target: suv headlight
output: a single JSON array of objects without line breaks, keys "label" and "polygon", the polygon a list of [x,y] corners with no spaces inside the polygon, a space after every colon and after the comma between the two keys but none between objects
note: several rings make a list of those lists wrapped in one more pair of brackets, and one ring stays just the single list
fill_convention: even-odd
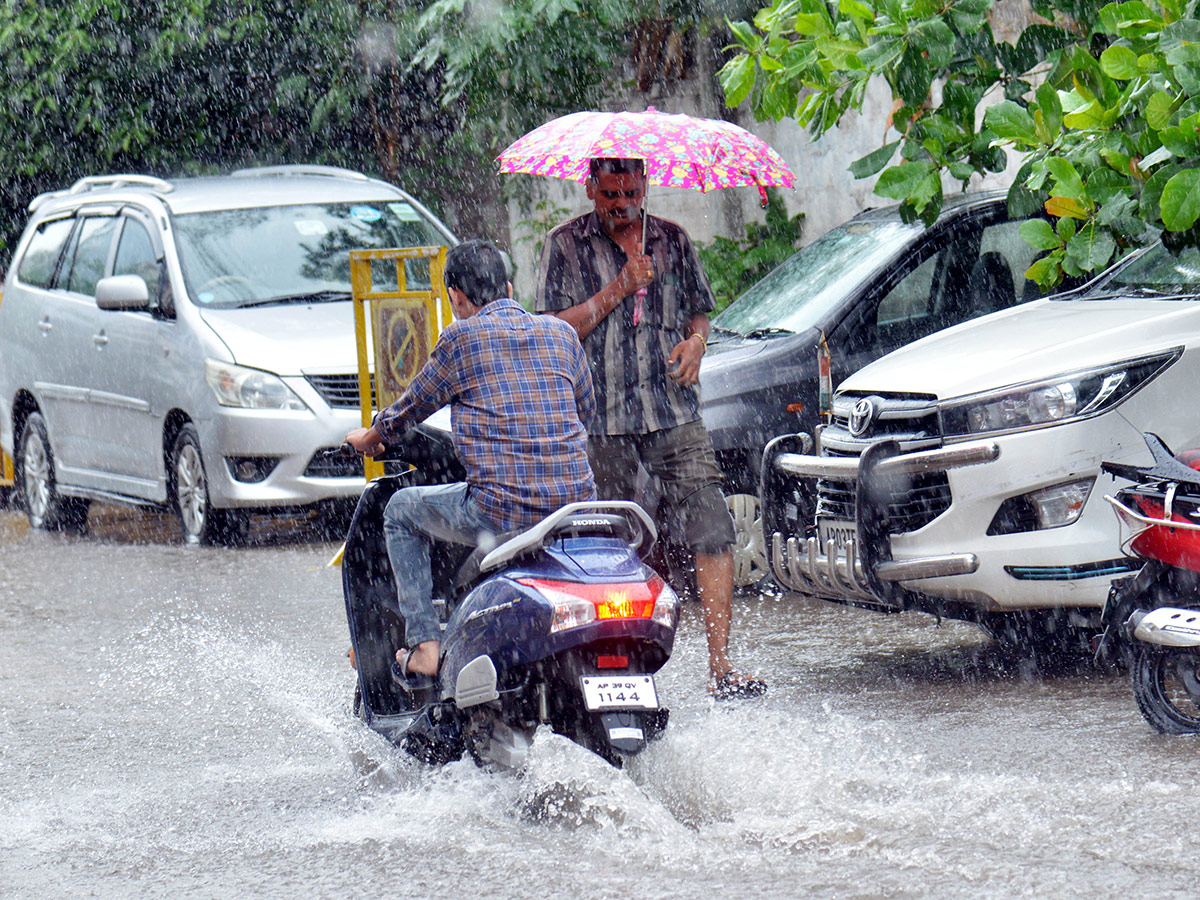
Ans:
[{"label": "suv headlight", "polygon": [[206,380],[221,406],[250,409],[307,410],[305,403],[276,375],[263,371],[212,360],[206,360],[205,368]]},{"label": "suv headlight", "polygon": [[939,404],[943,435],[947,437],[973,435],[1056,424],[1095,415],[1115,407],[1160,374],[1182,354],[1182,347],[1161,354],[1124,361],[1105,366],[1070,373],[1051,379],[968,396]]}]

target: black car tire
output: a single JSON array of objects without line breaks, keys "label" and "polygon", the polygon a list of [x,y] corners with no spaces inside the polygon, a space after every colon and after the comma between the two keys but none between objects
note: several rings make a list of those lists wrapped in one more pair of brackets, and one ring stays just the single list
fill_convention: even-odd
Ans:
[{"label": "black car tire", "polygon": [[34,412],[29,415],[22,429],[16,459],[16,478],[30,524],[36,530],[65,530],[79,532],[85,529],[90,501],[80,498],[64,497],[58,493],[55,463],[45,423],[40,413]]}]

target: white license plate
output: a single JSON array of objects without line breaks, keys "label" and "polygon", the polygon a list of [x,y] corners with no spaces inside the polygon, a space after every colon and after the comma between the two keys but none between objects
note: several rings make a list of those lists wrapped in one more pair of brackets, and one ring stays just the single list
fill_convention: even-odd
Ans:
[{"label": "white license plate", "polygon": [[852,521],[836,519],[819,519],[817,524],[820,543],[823,551],[829,540],[833,540],[838,551],[844,550],[849,541],[854,540],[857,544],[857,536],[856,523]]},{"label": "white license plate", "polygon": [[590,676],[581,678],[586,708],[591,711],[617,709],[658,709],[657,695],[652,675],[629,675],[627,676]]}]

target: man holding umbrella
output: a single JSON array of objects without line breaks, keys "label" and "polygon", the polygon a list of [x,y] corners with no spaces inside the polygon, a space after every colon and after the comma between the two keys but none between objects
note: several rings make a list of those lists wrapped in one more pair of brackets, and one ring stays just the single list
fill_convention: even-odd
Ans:
[{"label": "man holding umbrella", "polygon": [[590,361],[599,412],[589,427],[589,455],[600,495],[633,500],[638,463],[663,484],[664,499],[676,511],[685,544],[695,556],[697,586],[703,606],[709,654],[710,692],[719,699],[756,696],[766,692],[766,682],[734,671],[728,659],[733,573],[731,550],[735,533],[720,489],[721,477],[706,429],[701,420],[697,386],[700,361],[705,351],[714,297],[686,232],[678,225],[642,212],[647,182],[642,159],[593,158],[585,184],[594,211],[558,226],[545,241],[538,279],[536,310],[555,314],[575,327]]}]

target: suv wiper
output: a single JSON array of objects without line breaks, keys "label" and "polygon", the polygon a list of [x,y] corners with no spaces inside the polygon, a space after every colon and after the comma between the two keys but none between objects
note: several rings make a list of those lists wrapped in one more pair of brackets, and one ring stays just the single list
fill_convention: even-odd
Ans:
[{"label": "suv wiper", "polygon": [[751,331],[745,335],[746,338],[755,339],[795,334],[795,332],[787,329],[775,327],[765,327],[757,329]]},{"label": "suv wiper", "polygon": [[331,302],[351,299],[351,291],[324,290],[320,291],[290,295],[283,295],[276,297],[252,301],[240,304],[238,308],[245,308],[262,306],[266,305]]}]

